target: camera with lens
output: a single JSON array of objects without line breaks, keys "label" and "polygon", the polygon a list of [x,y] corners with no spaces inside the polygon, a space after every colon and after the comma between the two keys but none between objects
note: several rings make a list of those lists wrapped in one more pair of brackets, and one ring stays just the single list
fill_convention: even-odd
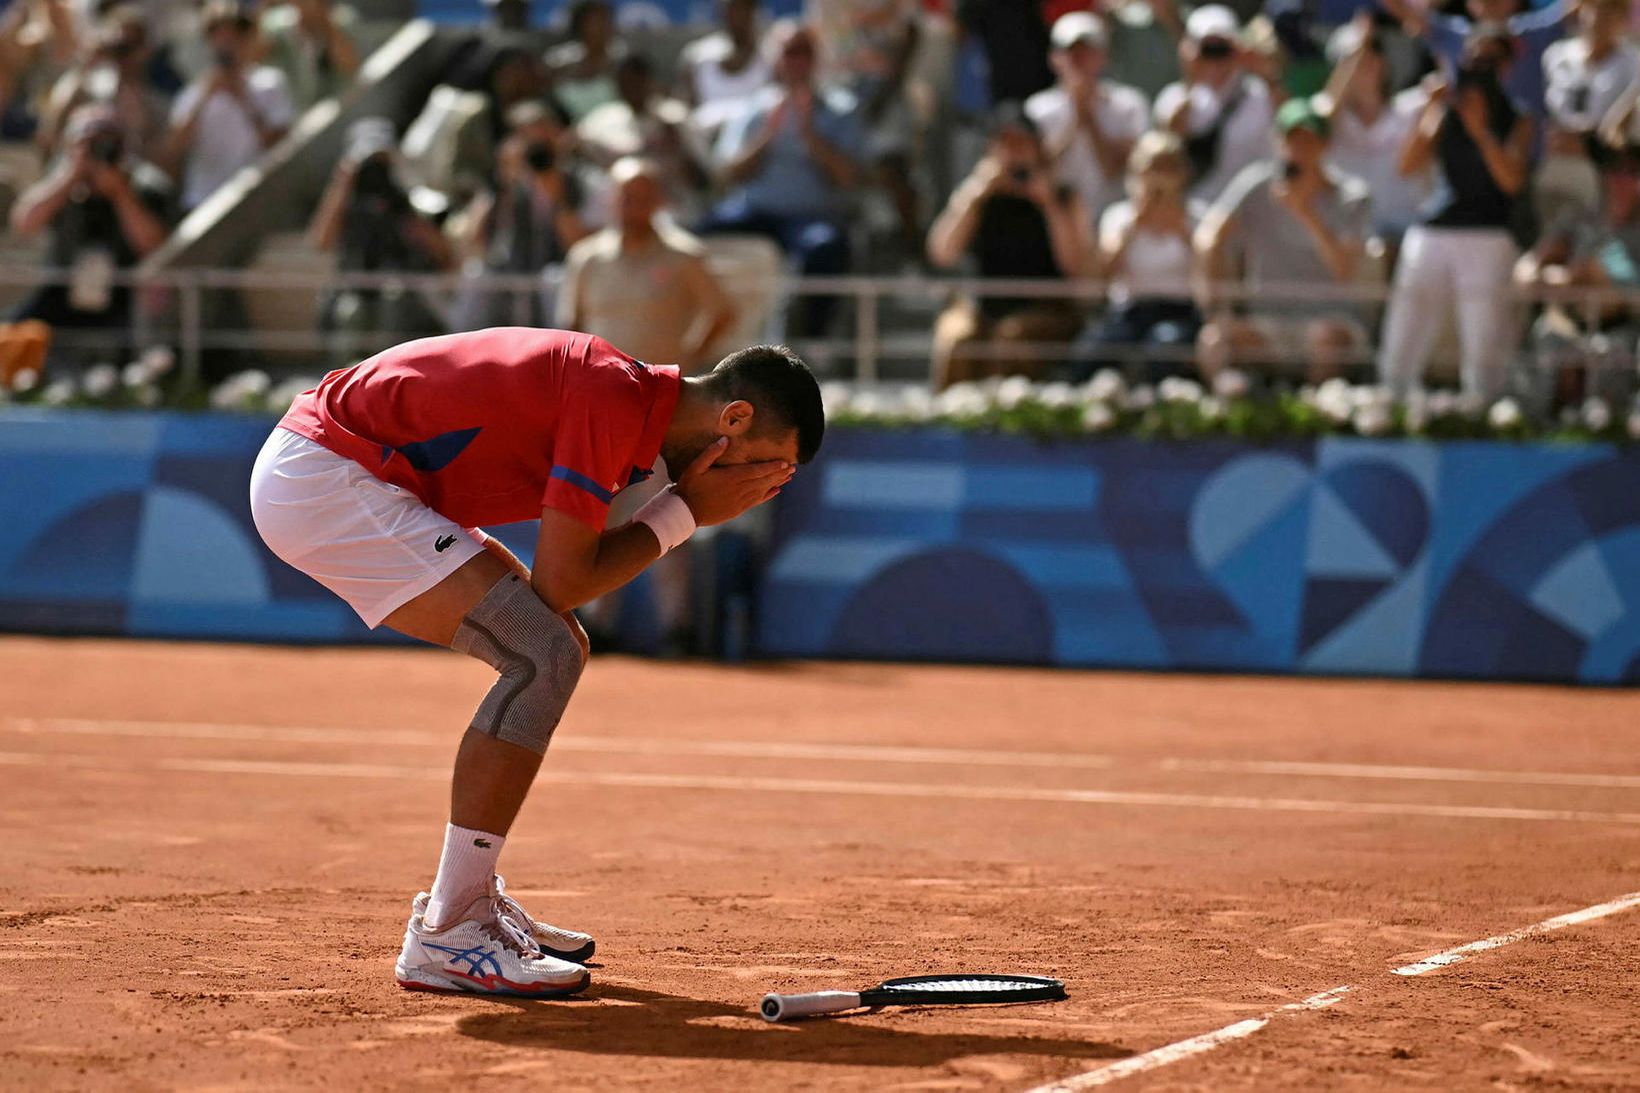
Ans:
[{"label": "camera with lens", "polygon": [[524,155],[524,159],[532,171],[539,174],[552,170],[555,164],[555,155],[553,149],[547,144],[540,142],[533,142],[527,146]]},{"label": "camera with lens", "polygon": [[88,154],[94,161],[109,165],[118,165],[123,155],[123,140],[118,132],[106,131],[97,134],[89,141]]},{"label": "camera with lens", "polygon": [[409,210],[409,197],[395,176],[390,158],[384,153],[377,153],[366,158],[357,166],[353,182],[353,193],[356,200],[369,204],[382,211],[398,213]]}]

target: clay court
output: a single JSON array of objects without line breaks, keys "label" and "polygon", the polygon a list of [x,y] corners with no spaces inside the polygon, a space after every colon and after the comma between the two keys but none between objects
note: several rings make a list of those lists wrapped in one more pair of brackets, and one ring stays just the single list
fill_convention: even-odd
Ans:
[{"label": "clay court", "polygon": [[[1058,1080],[1133,1088],[1633,1088],[1640,1084],[1640,908],[1621,901],[1640,888],[1640,765],[1634,758],[1635,699],[1631,692],[1450,684],[1212,678],[820,663],[732,668],[605,658],[591,667],[501,862],[511,888],[545,918],[598,935],[593,987],[576,1001],[515,1003],[403,993],[390,974],[411,896],[432,874],[458,732],[489,678],[482,664],[430,650],[323,650],[15,638],[0,641],[0,776],[7,837],[0,859],[0,1051],[8,1088],[523,1087],[569,1089],[1027,1090]],[[1070,1000],[1031,1007],[897,1010],[773,1026],[753,1014],[763,992],[862,987],[886,977],[949,970],[1026,972],[1065,978]],[[1503,935],[1504,942],[1416,976],[1391,970],[1467,943]],[[1537,934],[1511,932],[1594,907]]]}]

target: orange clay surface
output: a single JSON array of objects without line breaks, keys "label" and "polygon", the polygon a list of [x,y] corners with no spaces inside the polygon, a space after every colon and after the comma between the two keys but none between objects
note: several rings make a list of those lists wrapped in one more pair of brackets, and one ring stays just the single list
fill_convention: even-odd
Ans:
[{"label": "orange clay surface", "polygon": [[[14,638],[0,641],[0,1088],[472,1088],[712,1090],[1029,1090],[1349,984],[1339,1005],[1279,1015],[1257,1034],[1114,1084],[1138,1089],[1640,1088],[1640,908],[1513,944],[1418,979],[1388,974],[1397,964],[1640,890],[1640,700],[1633,692],[1419,683],[1311,681],[836,664],[725,667],[601,658],[591,666],[501,861],[511,889],[539,916],[598,936],[593,986],[577,1001],[518,1003],[402,992],[391,973],[411,897],[429,882],[444,824],[447,771],[462,726],[490,680],[482,665],[435,650],[325,650]],[[1070,1000],[1026,1007],[898,1010],[770,1027],[753,1014],[763,992],[861,987],[886,977],[947,970],[1014,971],[1064,977]]]}]

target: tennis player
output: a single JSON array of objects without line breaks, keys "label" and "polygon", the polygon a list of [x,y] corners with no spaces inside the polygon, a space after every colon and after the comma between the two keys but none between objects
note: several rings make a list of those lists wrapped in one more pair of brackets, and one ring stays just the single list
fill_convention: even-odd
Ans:
[{"label": "tennis player", "polygon": [[[495,863],[585,664],[588,643],[571,609],[623,585],[702,526],[721,524],[772,498],[819,446],[825,428],[818,386],[802,359],[783,346],[755,346],[725,357],[712,372],[683,380],[675,367],[645,365],[595,336],[556,330],[499,328],[412,341],[330,375],[296,400],[260,452],[249,483],[253,518],[271,551],[343,598],[363,620],[482,659],[500,672],[461,741],[454,767],[449,825],[433,886],[414,900],[395,974],[405,989],[541,996],[572,994],[588,985],[592,937],[537,921],[507,894]],[[676,485],[652,498],[622,527],[605,527],[609,502],[619,490],[650,475],[658,457],[676,473]],[[540,519],[534,567],[529,571],[479,525]]]}]

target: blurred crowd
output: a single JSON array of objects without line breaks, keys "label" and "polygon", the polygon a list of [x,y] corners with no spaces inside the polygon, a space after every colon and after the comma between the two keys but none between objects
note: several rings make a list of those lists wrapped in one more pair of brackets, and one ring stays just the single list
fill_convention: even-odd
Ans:
[{"label": "blurred crowd", "polygon": [[[675,50],[625,30],[606,0],[569,0],[543,28],[525,0],[494,0],[403,132],[385,117],[357,120],[313,214],[308,237],[345,271],[552,273],[551,288],[521,297],[474,276],[451,300],[379,288],[339,289],[323,302],[325,329],[386,338],[517,321],[587,328],[647,359],[702,365],[742,308],[708,259],[726,237],[766,239],[788,271],[815,276],[962,273],[968,280],[933,320],[935,385],[1004,374],[1084,376],[1109,365],[1158,376],[1238,370],[1283,378],[1368,377],[1400,393],[1423,383],[1431,361],[1450,361],[1465,391],[1496,398],[1525,367],[1569,401],[1599,382],[1633,382],[1640,284],[1640,8],[1628,0],[1248,0],[1192,6],[1179,0],[808,0],[802,19],[769,19],[756,0],[719,0],[715,23]],[[10,203],[13,232],[45,239],[48,264],[71,272],[17,305],[12,321],[119,330],[131,321],[132,296],[111,277],[161,246],[176,223],[281,140],[304,109],[346,87],[361,62],[354,12],[322,1],[213,0],[201,7],[148,0],[11,0],[0,11],[0,140],[32,148],[45,167]],[[799,296],[783,317],[792,339],[835,337],[853,317],[832,295]],[[1023,281],[1064,283],[1065,292],[1009,289]],[[1550,303],[1523,308],[1520,287]]]}]

